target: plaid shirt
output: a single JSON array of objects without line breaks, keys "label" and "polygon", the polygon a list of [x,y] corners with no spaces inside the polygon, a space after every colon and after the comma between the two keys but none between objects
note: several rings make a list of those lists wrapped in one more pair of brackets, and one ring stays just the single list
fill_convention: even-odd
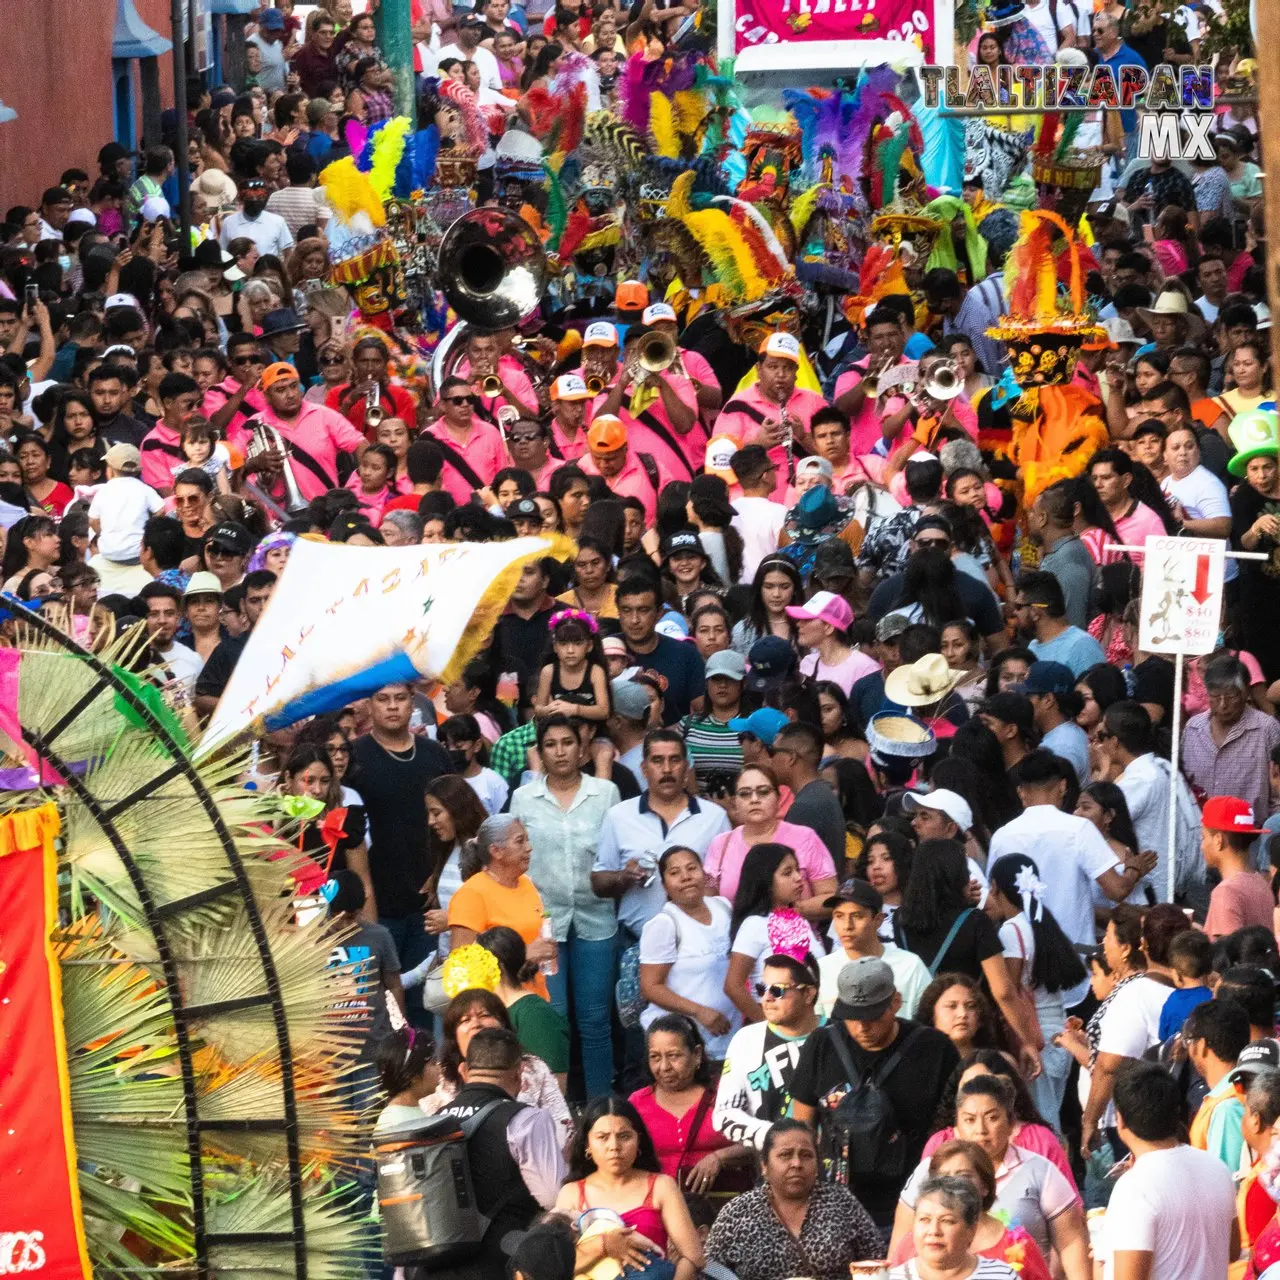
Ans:
[{"label": "plaid shirt", "polygon": [[491,747],[489,766],[506,780],[513,789],[520,786],[521,776],[526,766],[527,752],[536,742],[536,721],[532,719],[501,736]]},{"label": "plaid shirt", "polygon": [[1276,809],[1278,797],[1271,796],[1269,780],[1269,759],[1271,750],[1280,744],[1280,722],[1252,706],[1247,706],[1220,746],[1213,741],[1208,710],[1187,720],[1183,737],[1181,760],[1184,772],[1193,785],[1206,796],[1235,796],[1248,802],[1253,808],[1255,823],[1259,824]]}]

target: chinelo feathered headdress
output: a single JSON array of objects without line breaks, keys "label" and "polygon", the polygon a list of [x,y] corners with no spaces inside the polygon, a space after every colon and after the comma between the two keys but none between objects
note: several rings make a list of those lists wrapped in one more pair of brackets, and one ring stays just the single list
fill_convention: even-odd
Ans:
[{"label": "chinelo feathered headdress", "polygon": [[600,109],[599,77],[595,63],[584,54],[572,52],[562,56],[556,75],[546,87],[534,86],[525,94],[530,114],[529,129],[540,141],[546,154],[563,158],[576,150],[582,142],[587,114]]},{"label": "chinelo feathered headdress", "polygon": [[[1085,274],[1074,229],[1061,216],[1046,210],[1030,210],[1021,214],[1019,237],[1006,261],[1004,281],[1007,310],[996,325],[987,330],[987,335],[1010,343],[1036,335],[1049,334],[1073,338],[1080,344],[1104,336],[1088,301],[1085,286]],[[1055,230],[1065,238],[1069,267],[1066,290],[1059,290],[1053,243]]]},{"label": "chinelo feathered headdress", "polygon": [[894,294],[909,294],[910,292],[896,246],[877,242],[868,247],[860,265],[858,293],[845,296],[843,307],[845,318],[856,328],[862,329],[866,316],[881,298]]}]

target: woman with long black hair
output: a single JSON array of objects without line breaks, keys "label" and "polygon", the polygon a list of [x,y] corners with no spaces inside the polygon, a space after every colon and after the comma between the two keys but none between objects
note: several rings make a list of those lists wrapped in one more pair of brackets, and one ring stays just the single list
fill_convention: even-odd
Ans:
[{"label": "woman with long black hair", "polygon": [[948,555],[916,554],[908,558],[903,576],[901,595],[897,604],[888,616],[904,616],[912,623],[923,623],[941,630],[949,621],[970,616],[956,582],[957,571]]},{"label": "woman with long black hair", "polygon": [[988,869],[988,896],[984,911],[998,927],[1006,965],[1023,998],[1033,1003],[1044,1044],[1041,1073],[1029,1084],[1039,1111],[1054,1117],[1060,1110],[1070,1071],[1071,1056],[1052,1040],[1066,1027],[1063,993],[1078,985],[1085,976],[1084,964],[1043,900],[1043,887],[1036,862],[1025,854],[1008,854],[994,860]]},{"label": "woman with long black hair", "polygon": [[774,635],[780,636],[794,646],[798,643],[796,623],[786,614],[787,607],[802,602],[805,596],[803,581],[797,568],[786,556],[770,554],[760,562],[750,588],[750,598],[746,616],[733,627],[731,643],[734,650],[746,656],[755,642],[765,636]]},{"label": "woman with long black hair", "polygon": [[1039,1069],[1040,1031],[1032,1010],[1020,997],[1003,959],[1003,948],[993,923],[968,900],[970,872],[963,846],[954,839],[923,840],[915,851],[911,875],[894,921],[895,943],[918,954],[934,974],[944,970],[982,978],[1021,1048],[1020,1057],[1032,1068]]},{"label": "woman with long black hair", "polygon": [[728,488],[722,477],[711,475],[696,475],[690,486],[686,509],[687,522],[698,530],[700,540],[721,582],[727,586],[741,582],[744,548],[743,539],[732,523],[736,513],[729,500]]}]

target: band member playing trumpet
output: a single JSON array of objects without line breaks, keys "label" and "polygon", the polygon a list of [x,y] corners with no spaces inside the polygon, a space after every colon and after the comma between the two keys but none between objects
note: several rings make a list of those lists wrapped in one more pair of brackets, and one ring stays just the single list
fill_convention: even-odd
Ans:
[{"label": "band member playing trumpet", "polygon": [[[678,351],[673,340],[657,334],[641,324],[628,328],[624,360],[593,407],[593,419],[602,414],[618,416],[624,424],[633,451],[652,455],[660,470],[676,480],[689,480],[700,471],[705,454],[706,435],[698,420],[696,393],[689,379],[671,368]],[[613,340],[613,354],[616,358],[617,335],[613,325],[601,322],[588,327],[588,335],[600,329],[598,341]]]},{"label": "band member playing trumpet", "polygon": [[[587,451],[586,433],[589,422],[589,402],[594,398],[583,379],[577,373],[562,374],[553,382],[550,394],[552,413],[551,429],[553,442],[562,460],[568,462],[578,461]],[[514,445],[508,442],[516,465],[525,465],[516,460]]]},{"label": "band member playing trumpet", "polygon": [[[696,392],[699,414],[708,427],[721,407],[723,398],[721,388],[709,363],[700,352],[678,346],[676,360],[672,366],[674,372],[688,377]],[[678,320],[674,309],[666,302],[654,302],[643,311],[643,324],[653,332],[665,335],[676,343],[678,335]]]},{"label": "band member playing trumpet", "polygon": [[759,348],[756,382],[730,397],[716,421],[715,434],[732,436],[745,444],[760,444],[767,448],[779,471],[771,500],[785,503],[796,460],[815,452],[808,434],[811,419],[826,403],[820,394],[796,387],[801,347],[793,335],[783,332],[769,334]]},{"label": "band member playing trumpet", "polygon": [[[257,418],[278,433],[286,447],[290,471],[303,498],[310,500],[338,486],[337,454],[342,451],[361,455],[369,443],[350,421],[334,409],[304,401],[298,373],[290,364],[280,362],[267,366],[260,380],[268,407]],[[246,457],[244,473],[258,476],[257,482],[277,503],[287,499],[284,470],[286,454],[273,447]]]},{"label": "band member playing trumpet", "polygon": [[[393,382],[390,372],[390,352],[385,340],[371,335],[360,339],[355,345],[352,356],[353,377],[351,382],[338,385],[329,392],[325,399],[325,406],[340,413],[363,433],[369,442],[376,440],[376,424],[366,420],[366,409],[375,402],[380,414],[379,421],[397,416],[409,424],[417,423],[417,403],[409,391]],[[376,386],[377,395],[370,395]]]},{"label": "band member playing trumpet", "polygon": [[896,395],[882,399],[878,381],[891,369],[903,363],[906,336],[899,315],[890,308],[877,308],[868,315],[865,325],[865,338],[868,354],[839,375],[835,384],[834,405],[849,417],[851,428],[850,450],[874,475],[878,475],[882,464],[875,460],[883,457],[887,451],[885,442],[895,441],[909,417],[909,408],[904,398]]},{"label": "band member playing trumpet", "polygon": [[498,334],[470,331],[468,335],[467,354],[456,369],[457,375],[469,379],[476,397],[475,410],[486,420],[496,424],[499,420],[499,410],[505,407],[514,408],[520,418],[538,416],[538,400],[532,382],[515,356],[502,353]]}]

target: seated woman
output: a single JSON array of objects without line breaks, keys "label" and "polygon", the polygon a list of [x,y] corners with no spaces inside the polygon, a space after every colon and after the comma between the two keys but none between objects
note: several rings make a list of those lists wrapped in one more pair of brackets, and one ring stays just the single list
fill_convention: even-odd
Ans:
[{"label": "seated woman", "polygon": [[749,1149],[740,1144],[732,1144],[713,1127],[712,1118],[715,1096],[712,1074],[698,1028],[691,1018],[681,1014],[666,1014],[649,1025],[646,1041],[649,1071],[654,1083],[631,1094],[630,1099],[651,1133],[662,1170],[690,1194],[732,1190],[720,1176],[732,1165],[742,1166],[750,1161]]},{"label": "seated woman", "polygon": [[[972,1183],[981,1197],[982,1209],[972,1247],[973,1252],[983,1257],[1006,1263],[1018,1270],[1022,1280],[1050,1280],[1049,1268],[1037,1244],[1023,1228],[1010,1226],[991,1212],[997,1193],[995,1169],[989,1156],[977,1143],[954,1139],[939,1147],[928,1163],[930,1178],[961,1178]],[[915,1255],[916,1248],[913,1234],[902,1237],[889,1260],[892,1264],[904,1262]]]},{"label": "seated woman", "polygon": [[920,1189],[917,1214],[913,1227],[916,1256],[890,1270],[888,1280],[1013,1280],[1019,1273],[1007,1264],[976,1255],[973,1247],[983,1210],[979,1193],[969,1181],[955,1177],[929,1178]]},{"label": "seated woman", "polygon": [[935,1121],[937,1127],[924,1146],[923,1156],[926,1160],[941,1146],[957,1137],[956,1122],[957,1099],[960,1086],[979,1076],[990,1075],[1008,1079],[1014,1090],[1012,1144],[1050,1160],[1075,1188],[1075,1180],[1061,1139],[1039,1113],[1027,1085],[1007,1056],[995,1049],[977,1049],[962,1061],[944,1087]]},{"label": "seated woman", "polygon": [[[433,1091],[420,1102],[427,1115],[435,1114],[450,1102],[461,1088],[460,1067],[471,1039],[478,1030],[487,1027],[500,1027],[515,1032],[503,1001],[493,992],[473,987],[461,992],[453,998],[443,1012],[443,1035],[438,1052],[440,1079]],[[525,1054],[522,1060],[521,1090],[517,1096],[519,1101],[548,1112],[555,1118],[567,1140],[573,1134],[573,1121],[563,1095],[546,1063],[531,1054]]]},{"label": "seated woman", "polygon": [[[569,1174],[555,1205],[557,1211],[576,1216],[591,1210],[611,1210],[620,1220],[627,1234],[611,1231],[579,1237],[576,1271],[584,1272],[608,1256],[630,1265],[629,1276],[637,1272],[647,1280],[691,1280],[704,1265],[704,1251],[680,1188],[672,1178],[662,1173],[652,1139],[634,1105],[616,1096],[605,1096],[589,1103],[576,1128],[568,1156]],[[666,1260],[669,1244],[680,1257],[674,1265]]]},{"label": "seated woman", "polygon": [[741,1017],[723,990],[728,968],[732,907],[725,899],[709,894],[700,859],[695,851],[679,845],[666,849],[658,860],[658,873],[668,901],[643,927],[640,940],[639,971],[640,994],[648,1002],[639,1019],[646,1029],[666,1013],[679,1013],[693,1020],[701,1030],[708,1058],[722,1061]]},{"label": "seated woman", "polygon": [[772,1124],[764,1139],[761,1156],[762,1185],[732,1200],[719,1214],[707,1240],[707,1259],[734,1273],[739,1280],[783,1280],[796,1275],[813,1280],[847,1280],[851,1263],[883,1256],[883,1240],[869,1214],[847,1187],[820,1179],[816,1143],[811,1127],[796,1120],[783,1119]]},{"label": "seated woman", "polygon": [[[994,1076],[978,1076],[960,1087],[957,1102],[956,1132],[961,1139],[975,1142],[989,1155],[996,1172],[996,1207],[1009,1215],[1010,1225],[1024,1227],[1045,1256],[1056,1248],[1066,1280],[1090,1280],[1091,1272],[1083,1207],[1072,1186],[1049,1160],[1011,1144],[1014,1121],[1014,1089],[1008,1080]],[[895,1217],[891,1252],[913,1228],[914,1218],[923,1199],[922,1186],[930,1180],[929,1165],[923,1161],[902,1191]]]}]

